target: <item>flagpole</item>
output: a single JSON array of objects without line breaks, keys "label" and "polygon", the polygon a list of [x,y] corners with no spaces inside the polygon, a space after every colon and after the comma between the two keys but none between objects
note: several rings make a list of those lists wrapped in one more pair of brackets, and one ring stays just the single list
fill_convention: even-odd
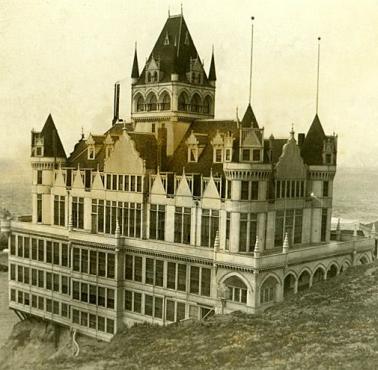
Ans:
[{"label": "flagpole", "polygon": [[251,19],[252,23],[251,28],[251,46],[250,65],[250,72],[249,97],[249,103],[251,106],[252,92],[252,74],[253,56],[253,43],[254,27],[253,20],[254,22],[254,18],[252,15]]},{"label": "flagpole", "polygon": [[316,99],[316,114],[318,114],[319,102],[319,84],[320,66],[320,45],[321,37],[318,37],[318,53],[317,70],[317,82]]}]

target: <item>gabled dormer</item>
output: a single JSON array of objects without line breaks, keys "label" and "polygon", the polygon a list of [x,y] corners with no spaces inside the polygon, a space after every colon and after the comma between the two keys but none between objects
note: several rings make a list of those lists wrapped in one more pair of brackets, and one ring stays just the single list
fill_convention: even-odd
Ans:
[{"label": "gabled dormer", "polygon": [[328,165],[336,165],[337,147],[337,135],[333,134],[335,135],[329,136],[327,136],[323,143],[323,164]]},{"label": "gabled dormer", "polygon": [[114,146],[114,141],[111,136],[109,132],[105,139],[104,143],[105,149],[105,158],[109,158],[110,155],[113,150]]},{"label": "gabled dormer", "polygon": [[89,134],[89,136],[87,140],[86,139],[87,149],[87,159],[90,160],[95,160],[96,156],[96,142],[93,137],[92,134]]},{"label": "gabled dormer", "polygon": [[249,104],[246,111],[244,116],[240,124],[240,132],[239,147],[240,149],[239,158],[241,162],[253,162],[258,163],[263,161],[263,154],[264,132],[264,128],[260,129],[253,111],[251,105]]},{"label": "gabled dormer", "polygon": [[186,143],[188,150],[188,154],[187,158],[188,162],[194,163],[198,162],[199,158],[201,155],[205,147],[205,142],[207,142],[207,137],[209,137],[205,134],[194,133],[193,130],[188,138],[187,137]]},{"label": "gabled dormer", "polygon": [[160,59],[157,57],[156,59],[153,54],[150,59],[147,63],[145,69],[146,69],[145,74],[145,82],[146,84],[153,83],[158,83],[162,77],[162,73],[160,69]]}]

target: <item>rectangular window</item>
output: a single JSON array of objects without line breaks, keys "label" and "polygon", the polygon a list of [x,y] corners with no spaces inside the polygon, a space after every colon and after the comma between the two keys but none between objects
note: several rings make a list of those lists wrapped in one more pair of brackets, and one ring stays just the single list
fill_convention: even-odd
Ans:
[{"label": "rectangular window", "polygon": [[170,262],[168,262],[167,265],[167,288],[172,289],[176,289],[176,263]]},{"label": "rectangular window", "polygon": [[184,207],[175,207],[175,218],[174,235],[174,239],[176,243],[190,244],[190,240],[191,218],[191,209]]},{"label": "rectangular window", "polygon": [[261,153],[260,149],[254,149],[253,152],[253,161],[256,161],[257,162],[261,160]]},{"label": "rectangular window", "polygon": [[275,229],[275,246],[282,246],[286,232],[288,235],[289,245],[301,243],[302,235],[303,211],[300,209],[288,209],[284,210],[276,210]]},{"label": "rectangular window", "polygon": [[32,269],[32,284],[33,286],[37,286],[37,271],[36,269]]},{"label": "rectangular window", "polygon": [[88,301],[88,284],[84,283],[81,283],[81,296],[80,300],[83,302],[87,303]]},{"label": "rectangular window", "polygon": [[156,260],[155,263],[155,285],[163,287],[164,266],[164,261],[160,260]]},{"label": "rectangular window", "polygon": [[72,317],[73,323],[78,324],[80,323],[80,312],[78,310],[74,309],[72,311]]},{"label": "rectangular window", "polygon": [[184,264],[178,264],[178,277],[177,286],[177,290],[182,291],[186,291],[186,265]]},{"label": "rectangular window", "polygon": [[61,279],[62,279],[61,283],[62,287],[62,294],[69,294],[69,281],[67,276],[62,276]]},{"label": "rectangular window", "polygon": [[88,250],[85,249],[81,249],[81,272],[84,273],[88,273]]},{"label": "rectangular window", "polygon": [[10,300],[14,302],[16,301],[16,291],[15,289],[11,289]]},{"label": "rectangular window", "polygon": [[25,284],[29,284],[30,276],[30,271],[29,267],[24,267],[24,282]]},{"label": "rectangular window", "polygon": [[177,302],[177,316],[176,321],[180,321],[185,319],[185,303],[181,302]]},{"label": "rectangular window", "polygon": [[329,181],[323,181],[323,197],[328,197],[329,195]]},{"label": "rectangular window", "polygon": [[103,287],[98,287],[98,305],[104,307],[105,307],[105,288]]},{"label": "rectangular window", "polygon": [[144,314],[148,316],[152,316],[153,314],[153,296],[145,294],[145,301]]},{"label": "rectangular window", "polygon": [[52,300],[47,298],[46,301],[46,311],[50,313],[52,313]]},{"label": "rectangular window", "polygon": [[105,330],[105,318],[101,316],[98,316],[98,330],[104,332]]},{"label": "rectangular window", "polygon": [[214,157],[215,161],[215,163],[221,163],[222,161],[222,149],[215,149]]},{"label": "rectangular window", "polygon": [[80,249],[75,247],[73,249],[73,262],[72,260],[73,267],[73,271],[80,271]]},{"label": "rectangular window", "polygon": [[133,256],[131,255],[125,255],[125,279],[128,280],[133,280]]},{"label": "rectangular window", "polygon": [[166,320],[174,322],[175,320],[175,302],[171,300],[167,300],[166,303]]},{"label": "rectangular window", "polygon": [[146,266],[145,271],[146,269],[145,278],[145,283],[148,284],[154,284],[154,260],[149,258],[146,258]]},{"label": "rectangular window", "polygon": [[137,292],[134,292],[134,305],[133,310],[134,312],[141,313],[141,306],[142,298],[142,294]]},{"label": "rectangular window", "polygon": [[127,290],[125,290],[125,310],[130,311],[132,311],[132,307],[133,299],[132,301],[133,293],[134,292]]},{"label": "rectangular window", "polygon": [[90,274],[95,275],[97,274],[97,252],[95,251],[90,251]]},{"label": "rectangular window", "polygon": [[104,252],[98,252],[98,275],[104,277],[105,277],[106,273],[106,256]]},{"label": "rectangular window", "polygon": [[38,299],[38,309],[40,310],[44,310],[45,305],[44,304],[44,297],[39,296]]},{"label": "rectangular window", "polygon": [[62,266],[67,267],[69,266],[68,251],[68,245],[64,243],[61,246],[61,262]]},{"label": "rectangular window", "polygon": [[327,208],[323,208],[322,210],[321,227],[321,241],[324,242],[326,241],[327,233],[328,216],[328,212]]},{"label": "rectangular window", "polygon": [[23,256],[23,238],[22,236],[18,236],[17,241],[17,256],[22,258]]},{"label": "rectangular window", "polygon": [[62,303],[61,306],[61,316],[64,317],[68,318],[68,305],[64,303]]},{"label": "rectangular window", "polygon": [[36,239],[32,239],[32,260],[37,260],[37,241]]},{"label": "rectangular window", "polygon": [[11,239],[10,254],[13,255],[17,254],[16,253],[16,238],[13,234],[11,237]]},{"label": "rectangular window", "polygon": [[202,209],[202,214],[201,237],[201,246],[213,248],[214,244],[216,233],[219,229],[219,211],[211,209]]},{"label": "rectangular window", "polygon": [[243,149],[242,152],[242,160],[245,161],[249,161],[250,159],[250,149]]},{"label": "rectangular window", "polygon": [[50,241],[46,241],[46,262],[48,263],[52,263],[52,242]]},{"label": "rectangular window", "polygon": [[160,240],[164,240],[165,232],[165,205],[159,205],[151,204],[150,215],[150,239]]},{"label": "rectangular window", "polygon": [[23,304],[23,293],[22,291],[18,291],[18,303]]},{"label": "rectangular window", "polygon": [[94,329],[96,329],[97,323],[96,315],[92,314],[89,314],[89,328]]},{"label": "rectangular window", "polygon": [[154,317],[162,319],[163,311],[163,299],[160,297],[155,297],[154,308]]},{"label": "rectangular window", "polygon": [[77,281],[73,281],[73,288],[72,286],[73,292],[73,299],[76,300],[80,300],[80,283]]},{"label": "rectangular window", "polygon": [[14,264],[11,264],[10,267],[10,276],[11,280],[16,280],[16,269]]},{"label": "rectangular window", "polygon": [[106,323],[106,332],[110,334],[114,334],[114,320],[107,318]]},{"label": "rectangular window", "polygon": [[38,287],[40,288],[44,288],[44,271],[38,270]]},{"label": "rectangular window", "polygon": [[239,252],[250,252],[254,250],[256,240],[257,230],[257,214],[251,213],[241,213],[240,216],[239,244]]},{"label": "rectangular window", "polygon": [[38,307],[37,304],[37,297],[36,295],[32,295],[32,306],[33,308],[37,308]]},{"label": "rectangular window", "polygon": [[140,282],[142,282],[142,257],[135,256],[134,259],[134,280]]},{"label": "rectangular window", "polygon": [[30,256],[30,238],[26,238],[25,236],[24,241],[24,258],[29,258]]},{"label": "rectangular window", "polygon": [[190,293],[197,294],[199,294],[199,267],[193,266],[191,266],[190,269]]},{"label": "rectangular window", "polygon": [[65,196],[54,195],[54,225],[63,226],[65,226]]},{"label": "rectangular window", "polygon": [[84,227],[84,198],[80,197],[73,197],[72,200],[72,221],[73,227],[79,229],[83,229]]},{"label": "rectangular window", "polygon": [[115,293],[114,289],[107,288],[107,308],[114,309],[115,297]]},{"label": "rectangular window", "polygon": [[54,273],[53,276],[53,290],[57,292],[61,291],[60,290],[59,287],[60,289],[59,275]]},{"label": "rectangular window", "polygon": [[17,266],[17,281],[22,283],[23,281],[23,266]]},{"label": "rectangular window", "polygon": [[113,279],[114,279],[115,275],[115,255],[111,253],[107,253],[107,277]]},{"label": "rectangular window", "polygon": [[43,262],[44,262],[44,240],[38,240],[38,261]]},{"label": "rectangular window", "polygon": [[55,242],[53,244],[53,262],[55,265],[59,265],[60,263],[60,248],[59,243]]},{"label": "rectangular window", "polygon": [[228,212],[226,214],[226,231],[225,250],[229,250],[230,242],[230,234],[231,218],[231,214],[232,213]]},{"label": "rectangular window", "polygon": [[43,183],[43,171],[41,170],[37,170],[37,185],[42,185]]},{"label": "rectangular window", "polygon": [[42,223],[42,194],[37,194],[37,223]]},{"label": "rectangular window", "polygon": [[201,295],[206,296],[210,296],[210,287],[211,281],[210,283],[211,277],[211,270],[207,268],[202,268],[201,271]]},{"label": "rectangular window", "polygon": [[97,304],[97,287],[94,285],[90,285],[89,288],[89,303],[95,305]]},{"label": "rectangular window", "polygon": [[57,301],[53,301],[53,313],[59,315],[59,302]]}]

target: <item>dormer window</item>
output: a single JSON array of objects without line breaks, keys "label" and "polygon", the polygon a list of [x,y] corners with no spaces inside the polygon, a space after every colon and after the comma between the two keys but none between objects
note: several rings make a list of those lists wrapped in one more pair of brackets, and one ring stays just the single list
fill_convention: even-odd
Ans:
[{"label": "dormer window", "polygon": [[36,156],[43,156],[43,147],[41,146],[37,146],[36,149]]},{"label": "dormer window", "polygon": [[242,160],[245,161],[250,161],[250,149],[243,149],[242,152]]},{"label": "dormer window", "polygon": [[214,150],[214,162],[217,163],[222,163],[223,161],[223,150],[220,148],[218,148]]},{"label": "dormer window", "polygon": [[95,149],[94,145],[90,145],[88,148],[88,160],[94,160],[95,158]]},{"label": "dormer window", "polygon": [[188,162],[194,163],[198,162],[198,148],[193,146],[188,148]]},{"label": "dormer window", "polygon": [[255,162],[259,162],[261,159],[261,153],[260,149],[253,149],[253,161]]},{"label": "dormer window", "polygon": [[186,32],[184,44],[187,45],[189,45],[189,34],[190,33]]},{"label": "dormer window", "polygon": [[164,45],[169,45],[169,36],[167,31],[165,37],[164,41]]}]

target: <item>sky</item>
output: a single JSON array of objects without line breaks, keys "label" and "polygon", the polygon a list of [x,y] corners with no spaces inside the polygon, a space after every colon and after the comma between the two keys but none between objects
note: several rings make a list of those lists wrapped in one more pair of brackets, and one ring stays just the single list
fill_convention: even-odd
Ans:
[{"label": "sky", "polygon": [[[377,166],[378,159],[378,0],[239,0],[235,1],[203,0],[182,0],[183,13],[196,47],[207,72],[210,62],[212,45],[214,45],[217,75],[216,118],[235,118],[237,106],[242,117],[248,103],[251,16],[255,16],[254,29],[254,44],[252,105],[259,124],[265,128],[265,136],[287,137],[293,123],[295,132],[307,132],[315,114],[317,57],[317,37],[321,36],[319,112],[320,119],[327,134],[337,133],[339,138],[338,162],[340,166],[357,167]],[[140,71],[168,16],[168,8],[172,15],[180,12],[180,1],[174,0],[32,0],[0,0],[0,119],[1,133],[0,160],[10,160],[21,168],[27,165],[30,153],[30,130],[41,130],[48,114],[52,114],[67,154],[71,152],[83,129],[86,136],[90,133],[102,133],[110,127],[113,111],[113,84],[121,80],[121,117],[128,118],[130,114],[130,78],[135,41],[137,45]]]}]

